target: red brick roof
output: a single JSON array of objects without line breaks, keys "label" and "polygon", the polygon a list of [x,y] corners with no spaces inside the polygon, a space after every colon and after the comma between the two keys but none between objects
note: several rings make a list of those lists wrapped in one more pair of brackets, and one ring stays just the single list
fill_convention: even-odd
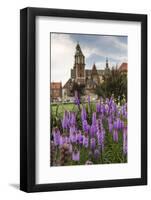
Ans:
[{"label": "red brick roof", "polygon": [[127,72],[128,68],[128,64],[126,63],[122,63],[119,68],[119,71],[122,72]]},{"label": "red brick roof", "polygon": [[51,84],[51,89],[61,89],[62,87],[62,83],[60,82],[51,82],[50,86]]}]

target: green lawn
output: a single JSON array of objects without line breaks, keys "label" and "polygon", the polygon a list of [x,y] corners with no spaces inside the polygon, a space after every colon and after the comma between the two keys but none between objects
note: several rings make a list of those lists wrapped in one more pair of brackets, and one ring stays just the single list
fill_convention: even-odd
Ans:
[{"label": "green lawn", "polygon": [[63,111],[76,111],[77,110],[77,106],[73,103],[59,103],[57,104],[51,104],[51,115],[57,115],[57,112],[60,116],[61,115],[65,112]]},{"label": "green lawn", "polygon": [[[58,115],[62,116],[65,110],[66,111],[74,111],[74,112],[78,111],[78,106],[73,103],[58,103],[56,104],[51,104],[51,115],[55,116]],[[95,103],[91,103],[91,107],[94,107],[95,110]],[[88,105],[88,103],[83,104],[87,107]],[[82,107],[82,104],[80,104],[80,107]]]}]

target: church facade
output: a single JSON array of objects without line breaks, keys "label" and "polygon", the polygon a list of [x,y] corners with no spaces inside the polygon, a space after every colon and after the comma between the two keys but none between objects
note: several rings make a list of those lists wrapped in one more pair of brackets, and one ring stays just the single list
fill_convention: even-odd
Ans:
[{"label": "church facade", "polygon": [[72,91],[73,86],[75,83],[79,85],[83,86],[85,95],[91,95],[91,96],[95,95],[95,90],[97,86],[103,82],[103,77],[108,75],[110,72],[109,64],[108,63],[108,59],[106,59],[106,64],[105,69],[97,70],[96,66],[97,65],[93,64],[92,69],[86,69],[85,56],[84,56],[80,46],[81,45],[77,44],[74,59],[74,65],[72,69],[71,70],[71,74],[69,79],[65,84],[63,87],[63,97],[65,98],[73,96],[73,89]]}]

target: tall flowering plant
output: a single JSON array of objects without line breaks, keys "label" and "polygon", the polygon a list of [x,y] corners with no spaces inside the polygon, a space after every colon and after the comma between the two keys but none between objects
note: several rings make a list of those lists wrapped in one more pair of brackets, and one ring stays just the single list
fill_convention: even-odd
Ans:
[{"label": "tall flowering plant", "polygon": [[90,97],[88,96],[86,102],[80,102],[77,94],[75,94],[75,104],[78,108],[75,110],[64,110],[60,119],[61,123],[52,128],[51,145],[51,165],[55,166],[72,165],[90,164],[119,163],[127,162],[127,154],[128,150],[127,141],[128,136],[127,131],[127,104],[125,101],[121,106],[119,103],[117,104],[113,97],[105,99],[101,98],[96,102],[90,102]]}]

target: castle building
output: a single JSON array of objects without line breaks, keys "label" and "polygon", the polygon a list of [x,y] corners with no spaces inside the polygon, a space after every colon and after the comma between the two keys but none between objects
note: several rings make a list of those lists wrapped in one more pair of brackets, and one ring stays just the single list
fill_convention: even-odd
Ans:
[{"label": "castle building", "polygon": [[109,74],[110,72],[109,64],[108,63],[108,59],[106,59],[106,65],[105,69],[97,70],[96,66],[97,65],[93,64],[92,69],[86,69],[85,58],[85,56],[84,56],[80,46],[81,45],[77,44],[74,59],[74,65],[72,69],[71,70],[71,75],[69,79],[65,84],[63,87],[63,95],[64,97],[73,96],[73,92],[72,90],[74,83],[81,85],[84,87],[84,91],[85,95],[93,95],[95,94],[95,90],[98,84],[102,83],[103,82],[103,78],[104,76]]}]

